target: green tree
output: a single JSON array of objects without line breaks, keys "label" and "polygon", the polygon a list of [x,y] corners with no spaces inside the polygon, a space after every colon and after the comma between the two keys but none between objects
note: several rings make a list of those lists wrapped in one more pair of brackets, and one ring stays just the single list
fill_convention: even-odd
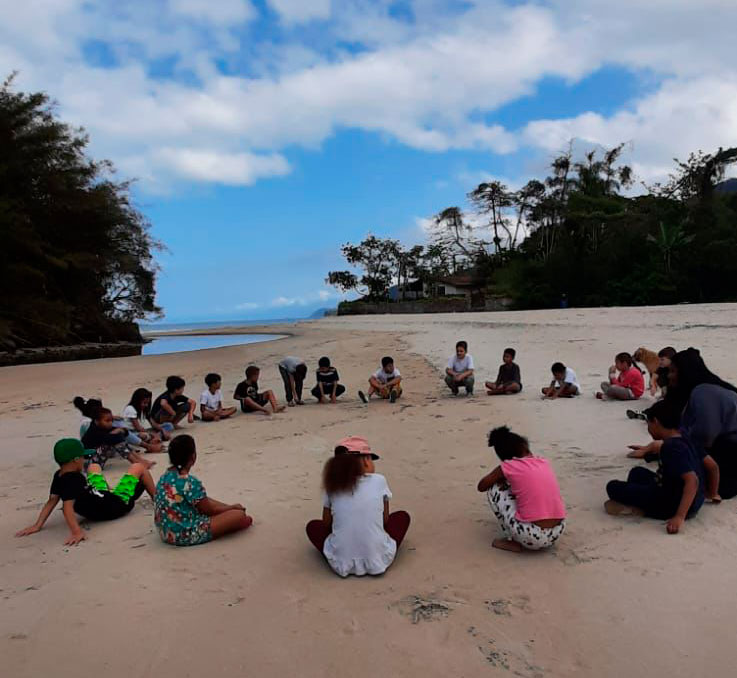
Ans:
[{"label": "green tree", "polygon": [[384,300],[393,281],[397,276],[398,266],[397,261],[398,241],[389,239],[382,239],[370,234],[357,245],[347,243],[341,247],[342,254],[349,264],[363,269],[364,274],[359,278],[349,271],[329,271],[326,281],[330,284],[338,287],[344,291],[353,289],[373,300]]},{"label": "green tree", "polygon": [[129,183],[114,180],[111,162],[91,160],[86,154],[88,138],[82,129],[75,129],[57,119],[54,108],[44,93],[21,93],[13,90],[11,76],[0,86],[0,229],[4,240],[0,255],[0,271],[4,292],[0,306],[0,340],[7,348],[124,339],[141,339],[133,320],[159,315],[160,311],[155,302],[156,267],[151,253],[160,245],[150,237],[148,221],[132,204]]}]

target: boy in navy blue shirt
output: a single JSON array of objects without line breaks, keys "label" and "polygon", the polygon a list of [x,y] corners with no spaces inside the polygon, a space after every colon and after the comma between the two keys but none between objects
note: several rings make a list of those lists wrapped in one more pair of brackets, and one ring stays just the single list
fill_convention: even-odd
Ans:
[{"label": "boy in navy blue shirt", "polygon": [[667,532],[672,535],[678,532],[686,519],[693,517],[703,504],[705,496],[705,466],[709,467],[713,462],[708,455],[703,459],[689,440],[681,435],[679,428],[680,413],[663,399],[644,412],[647,418],[649,432],[654,440],[663,441],[659,454],[659,466],[657,474],[643,467],[635,467],[630,471],[627,481],[612,480],[607,485],[607,493],[610,499],[604,504],[608,514],[617,515],[629,512],[667,521]]}]

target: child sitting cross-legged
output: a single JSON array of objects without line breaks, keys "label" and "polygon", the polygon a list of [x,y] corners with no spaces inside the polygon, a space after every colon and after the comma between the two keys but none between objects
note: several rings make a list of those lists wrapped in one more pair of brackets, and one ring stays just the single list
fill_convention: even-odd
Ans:
[{"label": "child sitting cross-legged", "polygon": [[197,458],[194,439],[188,434],[177,436],[170,444],[168,449],[171,466],[161,477],[156,485],[154,522],[163,542],[178,546],[190,546],[204,543],[233,532],[244,530],[251,526],[253,521],[241,504],[226,504],[208,497],[200,480],[189,473]]},{"label": "child sitting cross-legged", "polygon": [[642,396],[645,390],[645,386],[643,374],[633,363],[632,357],[629,353],[623,352],[616,355],[614,364],[609,368],[609,382],[601,382],[601,391],[596,394],[597,399],[630,400],[637,400]]},{"label": "child sitting cross-legged", "polygon": [[220,375],[215,373],[208,373],[205,378],[205,383],[207,387],[201,394],[200,403],[201,413],[203,421],[217,421],[232,416],[238,410],[234,407],[224,408],[222,403],[221,384],[222,380]]},{"label": "child sitting cross-legged", "polygon": [[152,498],[155,490],[154,481],[144,464],[131,464],[114,489],[110,489],[99,465],[89,464],[86,478],[83,472],[86,459],[94,454],[95,450],[85,449],[79,440],[70,438],[59,440],[54,447],[54,458],[59,467],[53,477],[49,497],[34,524],[16,533],[17,537],[29,535],[40,531],[60,500],[63,502],[62,510],[71,534],[64,543],[72,546],[86,539],[77,519],[77,513],[91,521],[105,521],[120,518],[132,510],[137,499],[146,490]]},{"label": "child sitting cross-legged", "polygon": [[171,433],[174,429],[174,425],[170,422],[159,424],[152,420],[150,412],[152,400],[152,392],[145,388],[137,388],[133,393],[128,404],[123,410],[122,417],[126,428],[130,431],[142,437],[145,434],[155,434],[160,440],[167,441],[171,438]]},{"label": "child sitting cross-legged", "polygon": [[495,382],[486,382],[485,385],[488,395],[507,395],[519,393],[522,389],[521,374],[519,366],[514,362],[516,354],[515,348],[505,348],[503,354],[503,363],[499,368],[497,378]]},{"label": "child sitting cross-legged", "polygon": [[552,546],[564,531],[566,512],[556,477],[548,460],[534,455],[530,451],[527,439],[510,431],[508,427],[504,426],[491,431],[488,438],[489,447],[494,447],[501,464],[478,482],[478,491],[487,493],[489,503],[498,521],[504,537],[495,539],[491,544],[497,548],[518,552],[524,549],[537,550]]},{"label": "child sitting cross-legged", "polygon": [[678,533],[685,520],[694,516],[703,504],[706,492],[713,502],[721,501],[718,494],[719,476],[717,464],[708,454],[702,458],[691,442],[679,432],[680,414],[666,399],[658,402],[644,412],[647,418],[649,433],[655,441],[662,441],[658,451],[659,468],[657,473],[640,466],[631,469],[626,481],[613,480],[608,483],[606,489],[609,499],[605,504],[606,512],[612,515],[642,515],[666,521],[667,532],[673,534]]},{"label": "child sitting cross-legged", "polygon": [[350,436],[339,441],[334,449],[334,455],[326,462],[323,473],[323,515],[321,520],[310,521],[305,528],[311,542],[325,557],[332,569],[340,576],[375,574],[383,574],[392,563],[409,527],[411,517],[405,511],[389,512],[389,501],[393,497],[384,476],[375,472],[374,462],[380,457],[372,451],[366,439],[356,436]]}]

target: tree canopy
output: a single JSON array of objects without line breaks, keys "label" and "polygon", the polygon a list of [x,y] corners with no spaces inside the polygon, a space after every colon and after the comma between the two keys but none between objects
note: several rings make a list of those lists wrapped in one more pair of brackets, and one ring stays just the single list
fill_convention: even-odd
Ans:
[{"label": "tree canopy", "polygon": [[[414,247],[412,277],[424,281],[431,295],[438,288],[437,281],[452,272],[466,272],[488,292],[513,298],[516,308],[556,307],[564,296],[571,305],[592,306],[737,301],[737,192],[721,183],[729,166],[737,162],[737,148],[718,149],[715,153],[695,152],[684,162],[675,160],[675,170],[666,183],[647,187],[644,195],[627,194],[635,179],[632,169],[621,161],[624,144],[613,148],[587,152],[582,158],[574,158],[571,148],[554,158],[544,180],[533,179],[515,192],[499,181],[484,182],[467,194],[476,218],[471,220],[459,205],[443,209],[436,215],[426,245]],[[394,255],[380,255],[382,241],[373,237],[371,252],[365,259],[349,259],[349,263],[362,265],[372,262],[364,281],[372,299],[385,298],[392,282],[407,283],[395,271],[396,243],[389,249]],[[380,277],[374,286],[367,285],[368,280]],[[345,245],[344,254],[353,246]]]},{"label": "tree canopy", "polygon": [[156,266],[151,253],[160,245],[151,237],[147,220],[132,204],[129,182],[114,180],[114,168],[109,162],[91,160],[86,153],[88,138],[84,131],[60,122],[48,97],[42,93],[14,92],[11,76],[0,87],[0,230],[4,242],[0,252],[0,271],[3,293],[0,305],[0,346],[7,349],[97,341],[136,340],[140,338],[135,320],[161,313],[155,302]]}]

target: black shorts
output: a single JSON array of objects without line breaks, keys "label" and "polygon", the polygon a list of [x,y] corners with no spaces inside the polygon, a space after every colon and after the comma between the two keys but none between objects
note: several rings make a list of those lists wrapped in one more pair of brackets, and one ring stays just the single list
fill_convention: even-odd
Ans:
[{"label": "black shorts", "polygon": [[114,520],[126,515],[133,509],[135,502],[141,495],[145,489],[143,483],[139,480],[132,498],[127,502],[111,491],[91,492],[76,500],[74,507],[75,512],[91,521],[105,521]]},{"label": "black shorts", "polygon": [[[269,402],[268,398],[263,394],[259,394],[255,397],[250,398],[255,402],[261,407],[265,407]],[[253,410],[249,408],[245,401],[246,400],[240,400],[242,412],[247,413],[253,411]]]}]

